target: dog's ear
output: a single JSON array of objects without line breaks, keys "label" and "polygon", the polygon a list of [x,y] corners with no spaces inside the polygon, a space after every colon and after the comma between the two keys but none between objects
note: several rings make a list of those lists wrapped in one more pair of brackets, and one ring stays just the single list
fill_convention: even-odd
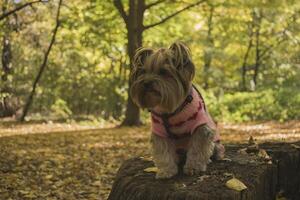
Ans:
[{"label": "dog's ear", "polygon": [[143,48],[144,47],[137,49],[137,50],[133,59],[133,68],[140,68],[144,66],[145,62],[147,57],[151,55],[153,53],[153,49],[149,48]]},{"label": "dog's ear", "polygon": [[154,50],[150,48],[143,48],[144,47],[137,49],[137,50],[134,57],[132,61],[132,69],[130,75],[130,82],[131,82],[136,79],[142,74],[145,72],[145,68],[144,67],[146,59],[149,56],[154,52]]},{"label": "dog's ear", "polygon": [[184,43],[180,42],[174,42],[169,48],[169,49],[172,53],[172,60],[174,67],[176,67],[179,71],[182,76],[187,80],[185,81],[190,81],[193,79],[195,72],[195,67],[192,61],[190,50]]}]

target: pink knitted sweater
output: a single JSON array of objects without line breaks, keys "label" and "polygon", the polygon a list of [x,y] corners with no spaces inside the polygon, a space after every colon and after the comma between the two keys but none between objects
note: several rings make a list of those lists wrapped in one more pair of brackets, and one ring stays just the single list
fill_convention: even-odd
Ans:
[{"label": "pink knitted sweater", "polygon": [[[191,95],[193,98],[191,102],[184,106],[184,108],[176,114],[168,118],[169,130],[174,134],[178,136],[188,133],[191,134],[193,133],[195,129],[201,125],[207,124],[210,128],[216,131],[217,133],[215,137],[215,141],[219,141],[220,137],[215,123],[212,119],[205,107],[204,101],[200,94],[199,95],[197,91],[193,86],[191,93]],[[152,111],[151,115],[152,119],[152,132],[157,135],[161,137],[165,138],[169,137],[168,133],[162,119],[159,115],[155,114]],[[159,114],[155,108],[154,112]]]}]

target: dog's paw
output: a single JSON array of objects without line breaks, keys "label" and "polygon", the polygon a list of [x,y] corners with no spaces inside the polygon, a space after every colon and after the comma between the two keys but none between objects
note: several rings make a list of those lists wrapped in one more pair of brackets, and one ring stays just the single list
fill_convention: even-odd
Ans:
[{"label": "dog's paw", "polygon": [[225,148],[222,144],[218,143],[216,143],[213,155],[213,157],[212,155],[213,159],[218,160],[222,160],[225,156]]},{"label": "dog's paw", "polygon": [[167,179],[172,177],[176,175],[177,174],[177,170],[158,170],[158,172],[156,174],[156,179]]},{"label": "dog's paw", "polygon": [[201,165],[193,166],[189,166],[185,165],[183,169],[184,174],[191,176],[196,175],[202,174],[201,173],[201,172],[205,172],[207,168],[207,165]]}]

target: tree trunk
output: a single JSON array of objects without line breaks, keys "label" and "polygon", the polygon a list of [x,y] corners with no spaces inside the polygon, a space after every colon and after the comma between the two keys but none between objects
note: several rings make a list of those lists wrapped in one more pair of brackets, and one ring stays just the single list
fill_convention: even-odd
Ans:
[{"label": "tree trunk", "polygon": [[[2,64],[3,72],[2,77],[1,77],[3,82],[7,82],[7,80],[10,73],[11,75],[12,69],[12,62],[11,64],[12,57],[11,46],[10,42],[10,38],[9,33],[5,33],[3,37],[2,55]],[[3,84],[6,86],[7,86],[7,84]]]},{"label": "tree trunk", "polygon": [[39,82],[46,67],[48,59],[49,54],[55,41],[57,32],[60,25],[59,16],[60,18],[60,10],[62,2],[62,0],[60,0],[58,4],[57,12],[56,17],[56,25],[53,31],[52,37],[50,43],[46,52],[42,63],[40,67],[37,75],[33,83],[32,89],[30,93],[24,106],[24,108],[19,120],[22,121],[24,121],[26,117],[31,106],[36,89]]},{"label": "tree trunk", "polygon": [[[148,29],[164,23],[170,19],[183,12],[191,8],[201,4],[207,0],[200,0],[192,4],[190,4],[179,10],[174,12],[171,14],[161,19],[160,21],[144,26],[143,21],[144,14],[145,10],[150,9],[150,8],[166,1],[162,0],[158,0],[153,2],[146,5],[144,0],[129,0],[129,10],[127,14],[125,10],[124,6],[121,0],[113,0],[114,4],[124,21],[126,25],[127,33],[127,48],[130,61],[130,72],[132,68],[132,60],[137,49],[142,46],[142,36],[144,31]],[[125,118],[121,125],[134,126],[141,124],[140,117],[140,111],[138,107],[133,102],[130,96],[130,93],[128,89],[128,97]],[[129,79],[129,89],[131,84]]]},{"label": "tree trunk", "polygon": [[253,90],[257,89],[256,88],[257,82],[257,78],[259,70],[261,60],[260,57],[260,24],[261,22],[260,15],[257,22],[257,28],[255,36],[256,36],[256,47],[255,52],[256,50],[255,58],[255,62],[253,78],[253,80],[252,78],[254,86]]},{"label": "tree trunk", "polygon": [[[3,72],[1,78],[2,84],[0,89],[0,93],[5,95],[4,96],[0,96],[0,117],[9,117],[13,116],[16,112],[18,108],[18,100],[14,95],[13,93],[12,82],[9,76],[12,75],[13,70],[12,65],[12,58],[11,41],[10,37],[11,29],[11,25],[8,18],[6,18],[4,24],[4,28],[5,26],[2,42],[2,55],[1,60]],[[6,0],[3,4],[2,8],[2,12],[5,13],[7,9],[7,7],[8,1]]]},{"label": "tree trunk", "polygon": [[247,89],[246,83],[247,67],[247,63],[249,54],[252,47],[252,34],[251,37],[250,36],[249,41],[247,49],[245,54],[244,57],[242,65],[242,74],[241,72],[242,78],[242,83],[241,87],[242,91],[246,91]]},{"label": "tree trunk", "polygon": [[[244,56],[242,66],[241,72],[242,70],[241,77],[242,75],[241,89],[242,91],[246,91],[247,89],[246,80],[247,72],[247,68],[248,58],[253,45],[253,36],[254,32],[253,30],[255,25],[254,18],[249,27],[249,39],[247,49]],[[252,14],[252,19],[253,17],[254,14]]]},{"label": "tree trunk", "polygon": [[254,90],[256,89],[257,82],[257,78],[259,69],[261,62],[261,58],[260,53],[261,55],[260,48],[260,34],[261,24],[262,16],[262,12],[261,10],[257,10],[257,12],[254,12],[253,19],[253,20],[255,24],[255,58],[254,71],[252,77],[252,82],[251,89]]},{"label": "tree trunk", "polygon": [[209,71],[211,66],[212,58],[212,50],[214,47],[214,43],[212,35],[213,23],[213,19],[214,7],[211,6],[210,9],[208,19],[208,25],[207,38],[208,46],[206,50],[204,50],[204,66],[203,70],[204,80],[204,89],[208,89],[209,85],[209,78],[210,74]]},{"label": "tree trunk", "polygon": [[[125,162],[121,167],[118,172],[110,194],[107,200],[170,200],[181,200],[185,199],[194,200],[215,200],[219,199],[226,200],[273,200],[281,195],[291,200],[299,200],[300,192],[300,142],[294,144],[284,143],[268,143],[260,145],[260,151],[256,152],[248,152],[252,149],[249,146],[244,153],[239,153],[238,151],[248,146],[242,145],[227,145],[227,156],[229,159],[221,161],[214,161],[210,163],[206,172],[201,175],[195,176],[184,176],[181,169],[179,175],[173,178],[164,180],[155,180],[155,172],[145,172],[144,169],[154,166],[153,162],[147,159],[137,158],[131,159]],[[233,177],[237,178],[245,184],[247,189],[240,191],[230,189],[226,186],[226,182]],[[259,156],[264,154],[258,154],[264,149],[272,159],[267,161],[267,157]]]},{"label": "tree trunk", "polygon": [[[144,30],[143,25],[143,19],[145,3],[144,0],[130,0],[129,5],[129,12],[128,19],[126,27],[127,27],[127,38],[128,40],[127,49],[130,61],[130,72],[132,69],[132,61],[136,50],[142,46],[142,35]],[[124,122],[123,120],[122,125],[129,126],[136,126],[141,125],[140,114],[140,110],[138,106],[134,103],[130,95],[130,91],[128,88],[128,97],[126,110]],[[130,89],[131,84],[129,78],[129,82],[128,84]]]},{"label": "tree trunk", "polygon": [[[0,117],[9,117],[14,115],[16,111],[16,105],[12,103],[13,99],[12,94],[11,82],[8,77],[12,72],[12,68],[11,63],[12,55],[10,41],[9,35],[8,31],[5,31],[3,38],[2,55],[2,60],[1,58],[2,64],[3,73],[1,77],[2,83],[0,90],[2,95],[3,93],[4,95],[5,96],[0,96]],[[7,28],[8,30],[9,26],[7,23]]]}]

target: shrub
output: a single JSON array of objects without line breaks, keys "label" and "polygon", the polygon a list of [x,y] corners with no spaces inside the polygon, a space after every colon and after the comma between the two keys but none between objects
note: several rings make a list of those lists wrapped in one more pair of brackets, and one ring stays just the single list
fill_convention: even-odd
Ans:
[{"label": "shrub", "polygon": [[261,121],[270,120],[275,120],[284,121],[296,119],[300,119],[300,93],[295,91],[291,88],[283,88],[278,91],[270,90],[272,89],[258,91],[254,92],[238,92],[231,94],[226,94],[219,96],[214,95],[212,92],[206,93],[204,95],[206,99],[207,105],[212,116],[220,121],[231,122]]},{"label": "shrub", "polygon": [[61,99],[57,99],[53,105],[51,107],[51,111],[53,112],[52,114],[56,117],[66,119],[64,118],[68,118],[72,115],[72,111],[69,108],[66,102],[67,101],[65,101]]}]

